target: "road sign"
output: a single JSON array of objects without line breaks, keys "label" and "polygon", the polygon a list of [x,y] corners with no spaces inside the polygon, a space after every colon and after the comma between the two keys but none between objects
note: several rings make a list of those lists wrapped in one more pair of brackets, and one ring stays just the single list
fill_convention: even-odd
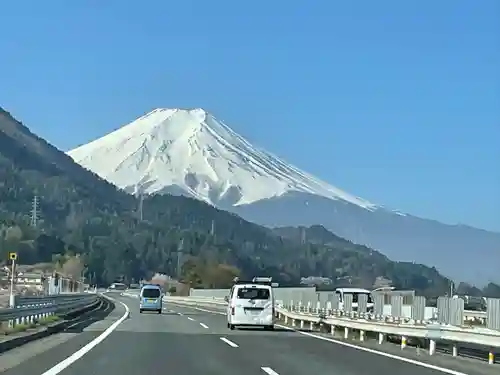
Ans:
[{"label": "road sign", "polygon": [[15,260],[17,259],[17,253],[15,252],[10,252],[9,255],[9,259],[14,261]]}]

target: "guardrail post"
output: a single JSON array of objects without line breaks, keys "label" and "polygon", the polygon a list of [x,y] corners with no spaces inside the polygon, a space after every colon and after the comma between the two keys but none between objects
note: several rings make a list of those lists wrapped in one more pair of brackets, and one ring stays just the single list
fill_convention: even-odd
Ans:
[{"label": "guardrail post", "polygon": [[401,349],[404,349],[407,345],[407,340],[406,336],[402,336],[401,339]]},{"label": "guardrail post", "polygon": [[381,333],[379,333],[378,336],[378,343],[381,344],[385,341],[385,334]]},{"label": "guardrail post", "polygon": [[316,304],[316,312],[318,315],[321,311],[321,303],[319,300]]},{"label": "guardrail post", "polygon": [[349,329],[350,328],[346,327],[344,329],[344,339],[348,339],[349,335]]},{"label": "guardrail post", "polygon": [[432,339],[429,342],[429,355],[433,355],[435,354],[436,346],[436,341]]}]

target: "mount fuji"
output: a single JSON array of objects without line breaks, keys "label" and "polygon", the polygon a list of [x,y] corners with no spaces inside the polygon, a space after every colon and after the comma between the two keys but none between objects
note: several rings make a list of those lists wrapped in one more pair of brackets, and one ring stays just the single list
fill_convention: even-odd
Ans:
[{"label": "mount fuji", "polygon": [[74,161],[131,194],[167,194],[188,196],[237,214],[248,220],[271,227],[321,224],[336,234],[357,243],[364,244],[380,251],[394,260],[422,263],[434,266],[442,273],[458,280],[481,284],[500,279],[497,269],[500,262],[500,234],[461,225],[448,225],[388,209],[341,190],[287,163],[273,154],[254,146],[224,123],[203,109],[170,109],[158,108],[111,133],[67,153]]}]

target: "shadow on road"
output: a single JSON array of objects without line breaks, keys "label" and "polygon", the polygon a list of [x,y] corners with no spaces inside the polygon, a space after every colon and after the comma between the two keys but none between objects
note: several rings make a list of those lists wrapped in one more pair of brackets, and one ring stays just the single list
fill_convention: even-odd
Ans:
[{"label": "shadow on road", "polygon": [[111,301],[103,298],[100,305],[96,309],[76,318],[72,321],[68,323],[70,324],[64,329],[64,332],[73,333],[80,333],[86,328],[92,324],[98,321],[105,319],[115,308],[115,304]]},{"label": "shadow on road", "polygon": [[[275,332],[290,332],[290,330],[278,327],[275,327],[274,330],[270,330],[268,331],[263,328],[259,327],[235,327],[235,330],[246,331],[256,331]],[[303,330],[306,331],[308,330]]]}]

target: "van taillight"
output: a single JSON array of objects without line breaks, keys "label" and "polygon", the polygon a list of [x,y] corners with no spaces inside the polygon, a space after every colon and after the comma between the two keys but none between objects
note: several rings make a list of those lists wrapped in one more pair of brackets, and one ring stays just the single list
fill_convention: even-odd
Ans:
[{"label": "van taillight", "polygon": [[235,315],[235,308],[233,305],[231,308],[231,315]]}]

